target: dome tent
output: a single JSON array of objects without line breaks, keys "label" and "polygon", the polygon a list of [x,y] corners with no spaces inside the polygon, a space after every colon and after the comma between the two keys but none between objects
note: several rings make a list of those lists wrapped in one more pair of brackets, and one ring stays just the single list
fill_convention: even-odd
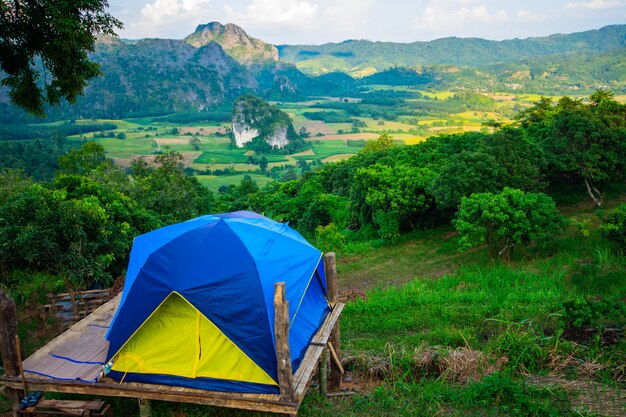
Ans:
[{"label": "dome tent", "polygon": [[274,283],[284,280],[289,307],[289,342],[293,373],[297,370],[311,339],[329,312],[322,254],[286,224],[278,223],[255,213],[242,211],[217,215],[208,215],[162,228],[137,237],[133,245],[123,295],[106,337],[109,342],[107,362],[113,361],[109,376],[117,380],[172,385],[231,392],[279,393],[274,332]]}]

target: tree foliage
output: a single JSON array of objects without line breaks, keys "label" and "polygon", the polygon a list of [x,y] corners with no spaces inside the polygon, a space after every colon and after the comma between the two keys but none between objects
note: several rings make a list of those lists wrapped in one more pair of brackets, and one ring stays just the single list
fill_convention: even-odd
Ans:
[{"label": "tree foliage", "polygon": [[528,193],[507,187],[500,193],[479,193],[463,198],[454,224],[460,236],[459,245],[460,250],[465,250],[481,244],[486,244],[492,259],[498,258],[509,259],[511,251],[517,246],[534,241],[541,241],[550,238],[558,231],[562,224],[562,219],[556,208],[554,201],[548,195],[537,193]]},{"label": "tree foliage", "polygon": [[114,35],[114,29],[122,27],[122,23],[105,12],[108,5],[107,0],[88,0],[66,1],[47,0],[39,1],[13,0],[1,0],[0,5],[0,66],[6,75],[2,83],[11,89],[10,94],[11,100],[31,113],[38,115],[44,115],[44,104],[58,104],[63,97],[73,103],[84,89],[88,80],[100,74],[99,65],[89,59],[88,52],[93,51],[97,34]]}]

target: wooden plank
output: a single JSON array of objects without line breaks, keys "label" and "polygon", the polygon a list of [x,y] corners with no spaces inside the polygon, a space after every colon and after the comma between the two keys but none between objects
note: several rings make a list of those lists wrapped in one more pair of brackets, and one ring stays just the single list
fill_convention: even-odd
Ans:
[{"label": "wooden plank", "polygon": [[[277,395],[274,400],[251,398],[245,394],[214,392],[216,391],[195,390],[185,393],[167,389],[157,389],[149,384],[125,383],[121,384],[99,383],[86,383],[75,381],[42,380],[26,378],[32,390],[42,391],[117,397],[138,398],[176,402],[182,402],[213,406],[289,414],[296,413],[300,402],[289,402],[281,401]],[[0,382],[10,387],[19,387],[21,383],[18,377],[0,377]]]},{"label": "wooden plank", "polygon": [[326,318],[324,322],[312,340],[312,342],[307,349],[300,366],[294,376],[294,382],[296,389],[296,395],[299,400],[303,398],[308,384],[323,350],[329,338],[331,332],[335,324],[340,316],[344,306],[342,303],[338,303],[333,306],[332,312]]},{"label": "wooden plank", "polygon": [[[338,302],[337,271],[336,266],[336,256],[334,252],[329,252],[324,255],[324,259],[325,273],[327,285],[329,303],[334,304]],[[339,391],[341,388],[342,375],[343,373],[333,360],[330,364],[330,372],[329,387],[331,391]],[[340,363],[341,354],[340,335],[340,322],[338,319],[332,331],[329,340],[334,348],[338,363]]]},{"label": "wooden plank", "polygon": [[86,401],[60,400],[53,400],[41,399],[36,406],[36,408],[54,408],[90,410],[96,411],[101,409],[105,402],[100,400]]},{"label": "wooden plank", "polygon": [[275,284],[274,295],[274,305],[275,311],[274,326],[277,365],[278,369],[278,378],[281,400],[288,402],[295,402],[296,400],[290,354],[289,337],[289,328],[290,324],[289,317],[289,303],[285,298],[285,282],[279,282]]},{"label": "wooden plank", "polygon": [[[40,349],[24,361],[24,369],[33,371],[48,375],[53,375],[57,377],[80,378],[84,380],[91,380],[100,373],[102,366],[97,363],[91,365],[85,364],[77,364],[55,358],[50,354],[55,354],[81,360],[86,360],[92,362],[103,362],[106,358],[106,353],[108,349],[108,342],[103,338],[120,301],[121,294],[114,298],[100,307],[90,315],[73,326]],[[26,372],[28,377],[40,379],[46,377],[36,377]]]}]

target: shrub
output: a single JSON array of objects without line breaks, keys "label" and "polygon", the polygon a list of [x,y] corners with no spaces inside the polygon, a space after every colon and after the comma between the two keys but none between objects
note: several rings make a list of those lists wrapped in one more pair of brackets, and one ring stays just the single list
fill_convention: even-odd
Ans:
[{"label": "shrub", "polygon": [[459,247],[460,251],[486,243],[492,259],[499,257],[508,260],[511,252],[514,247],[533,241],[545,241],[552,237],[563,225],[563,218],[557,211],[554,201],[547,195],[540,193],[526,193],[520,190],[506,187],[500,194],[486,193],[473,194],[469,197],[464,197],[454,224],[460,236]]},{"label": "shrub", "polygon": [[601,234],[608,240],[615,244],[619,250],[624,251],[626,247],[626,204],[622,204],[614,209],[607,212],[603,221],[603,223],[600,227]]}]

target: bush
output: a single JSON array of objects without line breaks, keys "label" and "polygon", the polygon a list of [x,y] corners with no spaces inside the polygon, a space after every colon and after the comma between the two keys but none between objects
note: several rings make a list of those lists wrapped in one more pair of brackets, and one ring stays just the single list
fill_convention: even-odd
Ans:
[{"label": "bush", "polygon": [[492,259],[499,257],[508,260],[514,247],[533,241],[545,241],[552,237],[562,226],[564,222],[562,216],[558,213],[554,201],[547,195],[540,193],[526,193],[520,190],[506,187],[500,194],[486,193],[473,194],[469,197],[464,197],[454,224],[460,236],[459,247],[460,251],[486,243]]},{"label": "bush", "polygon": [[601,234],[608,240],[615,244],[619,250],[624,251],[626,247],[626,204],[622,204],[615,209],[608,211],[600,228]]},{"label": "bush", "polygon": [[331,223],[326,226],[318,226],[315,230],[315,238],[317,247],[324,252],[328,252],[341,250],[345,247],[346,239],[341,233],[334,223]]}]

